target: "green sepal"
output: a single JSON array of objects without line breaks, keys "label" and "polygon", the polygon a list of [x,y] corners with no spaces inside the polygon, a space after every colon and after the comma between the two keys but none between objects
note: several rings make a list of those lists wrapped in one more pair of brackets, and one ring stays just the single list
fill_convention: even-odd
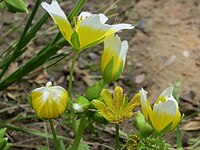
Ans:
[{"label": "green sepal", "polygon": [[139,111],[138,111],[134,119],[134,126],[138,131],[140,135],[144,138],[145,138],[151,135],[154,131],[154,129],[147,123],[149,122],[146,122],[144,115]]},{"label": "green sepal", "polygon": [[4,0],[5,3],[9,10],[15,13],[16,12],[28,13],[28,10],[23,0]]},{"label": "green sepal", "polygon": [[7,128],[4,128],[0,129],[0,138],[3,138],[7,130]]},{"label": "green sepal", "polygon": [[114,63],[114,57],[112,57],[112,58],[107,65],[103,71],[102,74],[103,80],[107,83],[109,83],[115,80],[114,79],[112,76],[113,67]]},{"label": "green sepal", "polygon": [[0,141],[0,150],[3,150],[6,146],[7,140],[3,138],[1,138]]},{"label": "green sepal", "polygon": [[74,31],[71,37],[71,42],[73,46],[73,47],[75,50],[79,49],[80,45],[79,37],[77,32],[75,31]]},{"label": "green sepal", "polygon": [[113,81],[116,81],[118,78],[119,80],[119,78],[121,75],[123,71],[123,62],[121,62],[120,67],[119,67],[117,72],[114,76]]},{"label": "green sepal", "polygon": [[86,90],[85,95],[86,99],[89,99],[87,100],[92,101],[94,99],[98,99],[102,90],[103,89],[105,84],[103,80],[99,80],[101,81],[95,83],[95,84],[91,86]]}]

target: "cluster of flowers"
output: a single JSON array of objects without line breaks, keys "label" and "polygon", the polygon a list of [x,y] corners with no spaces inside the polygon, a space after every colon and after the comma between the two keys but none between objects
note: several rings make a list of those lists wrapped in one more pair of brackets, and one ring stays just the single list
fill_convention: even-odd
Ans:
[{"label": "cluster of flowers", "polygon": [[[86,12],[82,12],[75,21],[75,27],[73,28],[62,10],[56,0],[53,0],[51,4],[44,3],[43,1],[42,6],[50,15],[59,28],[63,36],[74,49],[76,51],[81,51],[87,48],[98,44],[104,41],[104,49],[101,58],[101,67],[103,82],[109,83],[117,80],[121,75],[125,64],[127,49],[128,51],[128,41],[121,41],[119,36],[115,35],[115,33],[124,29],[133,29],[133,26],[129,24],[123,24],[109,25],[105,22],[109,19],[103,14],[93,14]],[[181,115],[179,111],[178,104],[174,97],[172,96],[173,88],[169,87],[162,92],[155,103],[152,109],[147,98],[147,92],[143,88],[129,101],[125,94],[123,94],[123,89],[117,86],[114,90],[113,94],[107,89],[103,89],[100,94],[101,99],[93,99],[90,103],[94,105],[100,114],[110,123],[119,124],[133,115],[133,109],[141,104],[141,107],[146,120],[158,133],[163,132],[168,132],[174,129],[181,120]],[[65,110],[69,103],[70,99],[66,90],[59,86],[52,86],[52,82],[48,82],[45,87],[38,88],[32,91],[31,95],[32,101],[32,105],[38,117],[50,119],[59,117]],[[81,107],[81,111],[85,111],[81,106],[76,104],[73,108]]]}]

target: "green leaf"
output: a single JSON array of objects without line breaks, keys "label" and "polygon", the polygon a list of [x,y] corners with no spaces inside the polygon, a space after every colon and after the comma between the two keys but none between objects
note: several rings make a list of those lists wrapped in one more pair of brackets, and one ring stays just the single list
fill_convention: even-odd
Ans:
[{"label": "green leaf", "polygon": [[0,138],[3,138],[7,130],[7,128],[4,128],[0,129]]},{"label": "green leaf", "polygon": [[76,50],[79,49],[80,45],[79,39],[78,35],[76,31],[74,31],[71,37],[71,42],[75,50],[76,48]]},{"label": "green leaf", "polygon": [[65,146],[62,140],[60,140],[59,149],[60,150],[65,150]]},{"label": "green leaf", "polygon": [[3,150],[7,150],[11,148],[10,147],[13,145],[11,143],[7,143]]},{"label": "green leaf", "polygon": [[6,8],[7,8],[7,7],[4,1],[0,2],[0,10],[2,10]]},{"label": "green leaf", "polygon": [[0,140],[0,150],[3,150],[6,145],[7,142],[6,139],[2,138]]},{"label": "green leaf", "polygon": [[92,99],[97,99],[100,95],[101,92],[104,87],[105,83],[104,84],[103,80],[99,80],[101,81],[97,82],[86,90],[85,95],[86,98],[90,101],[94,100]]},{"label": "green leaf", "polygon": [[19,12],[28,13],[28,10],[23,0],[4,0],[5,3],[10,11],[15,12]]}]

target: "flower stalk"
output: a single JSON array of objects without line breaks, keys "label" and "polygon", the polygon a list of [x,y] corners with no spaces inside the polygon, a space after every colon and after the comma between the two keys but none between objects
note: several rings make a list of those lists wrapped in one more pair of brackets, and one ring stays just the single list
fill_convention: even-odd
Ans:
[{"label": "flower stalk", "polygon": [[75,50],[72,62],[70,69],[70,73],[69,82],[68,89],[69,93],[69,97],[72,98],[72,83],[74,70],[74,66],[78,56],[78,51]]},{"label": "flower stalk", "polygon": [[59,144],[55,130],[53,124],[52,119],[49,119],[49,121],[51,129],[53,136],[54,141],[56,150],[59,150]]},{"label": "flower stalk", "polygon": [[84,113],[81,118],[79,126],[76,135],[75,133],[75,138],[73,142],[71,150],[77,150],[78,147],[80,143],[81,139],[83,135],[84,130],[86,125],[86,117]]},{"label": "flower stalk", "polygon": [[115,139],[116,143],[115,144],[115,150],[119,150],[119,124],[116,124],[116,135]]}]

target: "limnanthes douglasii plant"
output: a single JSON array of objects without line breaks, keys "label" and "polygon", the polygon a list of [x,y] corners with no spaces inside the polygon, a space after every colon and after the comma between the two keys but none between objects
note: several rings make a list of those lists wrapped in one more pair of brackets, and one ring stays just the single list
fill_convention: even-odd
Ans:
[{"label": "limnanthes douglasii plant", "polygon": [[132,117],[133,113],[133,109],[140,105],[140,95],[139,93],[134,96],[129,102],[127,98],[123,93],[123,89],[121,87],[117,86],[118,87],[115,87],[113,94],[110,93],[108,89],[103,89],[101,93],[102,101],[100,100],[94,100],[92,101],[94,105],[102,116],[111,123],[116,124],[116,149],[119,149],[119,124]]},{"label": "limnanthes douglasii plant", "polygon": [[[168,88],[162,92],[152,109],[147,99],[147,92],[142,89],[132,99],[128,100],[127,96],[123,93],[123,89],[117,85],[112,93],[105,87],[120,78],[124,69],[128,47],[128,41],[122,41],[116,32],[126,29],[134,29],[133,25],[125,23],[110,25],[105,23],[108,19],[103,13],[95,14],[84,12],[78,14],[87,0],[78,0],[68,17],[64,13],[59,4],[60,1],[52,0],[51,4],[37,0],[35,5],[21,36],[14,44],[0,55],[2,62],[0,62],[0,90],[2,90],[23,77],[41,65],[56,57],[64,59],[67,55],[64,53],[57,53],[60,49],[67,45],[69,47],[66,51],[73,54],[69,78],[67,90],[60,86],[53,86],[51,82],[47,82],[46,86],[37,88],[31,91],[29,99],[30,104],[34,110],[37,117],[40,119],[49,121],[52,132],[56,150],[66,150],[65,145],[57,138],[52,119],[60,118],[69,122],[71,128],[74,133],[74,138],[72,143],[66,148],[72,150],[83,149],[82,142],[85,128],[90,125],[95,121],[95,115],[98,114],[101,119],[108,122],[116,125],[116,150],[120,149],[119,142],[119,125],[128,119],[134,116],[134,109],[141,104],[143,114],[138,112],[135,116],[135,126],[140,134],[130,136],[128,141],[129,149],[140,148],[144,148],[148,147],[148,142],[143,142],[152,135],[157,135],[150,138],[151,143],[157,140],[158,136],[161,144],[157,147],[161,150],[163,147],[162,135],[173,130],[181,120],[181,115],[179,111],[178,104],[172,95],[172,88]],[[84,94],[80,95],[77,92],[75,97],[72,91],[72,82],[75,63],[80,52],[104,42],[104,48],[102,52],[100,63],[102,78],[92,86],[88,87]],[[35,36],[47,19],[49,15],[57,25],[60,31],[52,41],[51,41],[25,64],[23,64],[12,73],[5,78],[5,74],[12,61],[20,57],[27,50],[27,45]],[[14,12],[29,12],[22,0],[18,4],[10,0],[5,0],[0,3],[0,9],[3,3],[9,5],[14,4],[6,8]],[[34,25],[33,20],[36,14],[40,4],[47,11]],[[52,136],[44,136],[48,138],[52,138]],[[26,129],[29,133],[34,132]],[[64,115],[68,116],[68,120],[66,119]]]}]

